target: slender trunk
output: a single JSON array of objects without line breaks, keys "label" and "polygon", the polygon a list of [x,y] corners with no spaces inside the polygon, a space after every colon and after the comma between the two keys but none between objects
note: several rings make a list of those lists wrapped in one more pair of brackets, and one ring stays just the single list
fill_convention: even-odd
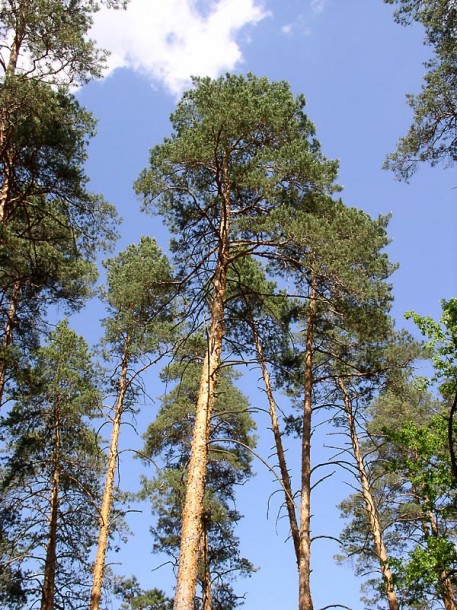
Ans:
[{"label": "slender trunk", "polygon": [[310,532],[311,510],[311,446],[312,424],[313,357],[314,329],[317,307],[316,281],[312,278],[310,285],[310,298],[307,313],[307,317],[304,381],[304,394],[302,432],[301,481],[300,530],[299,577],[299,610],[313,610],[313,605],[310,586],[311,558],[311,541]]},{"label": "slender trunk", "polygon": [[203,502],[206,482],[208,451],[209,426],[214,400],[218,368],[219,370],[224,330],[223,326],[229,245],[230,193],[228,184],[226,159],[224,159],[219,189],[221,197],[221,217],[218,238],[218,259],[212,285],[213,290],[210,314],[210,325],[206,353],[203,364],[196,410],[196,414],[192,440],[185,499],[182,517],[182,526],[179,564],[174,603],[174,610],[194,610],[194,603],[198,573],[198,559],[202,525]]},{"label": "slender trunk", "polygon": [[[4,334],[2,343],[2,347],[5,349],[10,346],[12,342],[14,325],[18,303],[19,302],[20,290],[21,285],[19,280],[16,280],[13,285],[13,289],[9,306]],[[7,365],[5,358],[3,358],[0,363],[0,408],[3,400],[4,389],[6,381]]]},{"label": "slender trunk", "polygon": [[105,567],[105,560],[109,534],[110,522],[110,517],[118,453],[118,448],[120,429],[125,397],[128,385],[127,380],[127,376],[129,356],[129,338],[128,336],[125,343],[119,383],[119,388],[115,408],[106,476],[99,521],[99,532],[97,550],[94,564],[92,589],[91,593],[90,610],[98,610],[100,604],[103,578]]},{"label": "slender trunk", "polygon": [[211,583],[211,574],[209,562],[209,555],[207,529],[204,523],[202,525],[201,554],[202,570],[202,610],[212,610]]},{"label": "slender trunk", "polygon": [[300,533],[297,521],[295,505],[293,499],[293,495],[290,476],[287,466],[284,448],[282,442],[282,438],[277,415],[277,406],[274,397],[269,373],[266,365],[262,347],[256,328],[251,319],[251,326],[258,357],[269,405],[269,411],[277,456],[281,475],[281,479],[285,496],[285,500],[297,564],[299,567],[300,549]]},{"label": "slender trunk", "polygon": [[42,591],[41,610],[54,610],[54,602],[56,563],[57,559],[56,554],[59,499],[60,471],[60,405],[57,403],[55,407],[55,443],[53,465],[52,488],[51,492],[48,542],[46,550],[46,554],[43,586]]},{"label": "slender trunk", "polygon": [[454,426],[454,418],[457,412],[457,390],[456,392],[450,410],[448,422],[448,443],[450,455],[451,463],[451,469],[452,475],[454,479],[454,483],[457,483],[457,465],[456,446]]},{"label": "slender trunk", "polygon": [[382,528],[380,522],[379,516],[371,490],[370,484],[360,448],[358,438],[352,406],[346,387],[343,380],[339,377],[338,384],[343,396],[353,453],[357,465],[358,475],[362,490],[362,494],[369,520],[371,534],[374,540],[375,552],[378,559],[388,602],[389,610],[399,610],[399,606],[393,582],[393,577],[389,565],[388,557],[382,535]]}]

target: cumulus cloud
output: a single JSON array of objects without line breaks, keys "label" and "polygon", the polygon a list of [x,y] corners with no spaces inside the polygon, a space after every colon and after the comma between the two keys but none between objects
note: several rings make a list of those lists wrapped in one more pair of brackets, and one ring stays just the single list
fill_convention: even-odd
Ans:
[{"label": "cumulus cloud", "polygon": [[178,95],[188,84],[192,75],[214,77],[222,72],[232,70],[242,59],[242,53],[238,39],[241,30],[247,26],[254,26],[269,14],[258,0],[130,0],[126,11],[103,9],[96,15],[91,35],[103,47],[110,51],[108,73],[123,66],[144,74],[151,82],[164,85],[171,93]]}]

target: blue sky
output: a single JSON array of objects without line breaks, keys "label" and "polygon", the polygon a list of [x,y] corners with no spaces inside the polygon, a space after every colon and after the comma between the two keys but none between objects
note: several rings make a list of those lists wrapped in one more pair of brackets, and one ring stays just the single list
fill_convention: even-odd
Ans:
[{"label": "blue sky", "polygon": [[[404,28],[394,23],[391,6],[377,0],[224,0],[131,0],[128,11],[103,11],[97,16],[92,35],[112,53],[106,78],[85,86],[77,95],[99,120],[98,134],[89,147],[88,171],[93,189],[115,204],[124,220],[118,250],[139,239],[142,234],[153,235],[166,250],[167,238],[159,219],[142,215],[131,184],[147,163],[149,148],[171,132],[168,118],[192,74],[216,76],[227,71],[256,74],[290,82],[294,93],[305,93],[308,115],[317,127],[317,136],[327,157],[340,159],[339,183],[344,186],[342,197],[346,204],[362,208],[372,215],[391,213],[389,254],[400,266],[393,278],[395,299],[394,312],[399,325],[412,329],[401,317],[407,309],[439,317],[440,299],[457,295],[455,234],[457,226],[457,177],[453,169],[422,167],[409,184],[397,182],[392,174],[381,169],[386,154],[394,150],[397,139],[406,132],[411,116],[404,94],[419,91],[428,49],[422,45],[421,27]],[[267,520],[267,501],[274,488],[271,475],[258,466],[258,475],[242,489],[238,507],[246,516],[239,531],[245,555],[261,568],[249,581],[240,581],[238,591],[248,591],[245,610],[285,610],[296,606],[296,567],[284,520],[276,521],[279,499],[274,495]],[[359,610],[359,582],[353,578],[350,566],[335,567],[332,557],[338,550],[335,543],[318,540],[313,548],[313,579],[315,610],[337,603]],[[132,517],[132,529],[141,531],[114,560],[124,562],[118,572],[138,575],[143,586],[170,589],[172,579],[166,568],[152,572],[162,560],[151,555],[147,530],[150,518],[147,512]],[[313,503],[313,533],[337,535],[340,525],[334,505],[351,491],[341,473],[319,487]],[[101,308],[94,302],[79,319],[78,326],[95,334]],[[138,465],[132,466],[127,455],[123,459],[120,482],[135,488]],[[256,406],[262,404],[254,372],[242,384]],[[324,457],[323,445],[335,442],[318,431],[314,440],[316,461]],[[144,411],[137,420],[141,432],[155,414],[155,406]],[[268,455],[272,443],[268,439],[260,443],[260,450]],[[153,371],[148,379],[154,396]],[[130,438],[123,443],[142,443]]]}]

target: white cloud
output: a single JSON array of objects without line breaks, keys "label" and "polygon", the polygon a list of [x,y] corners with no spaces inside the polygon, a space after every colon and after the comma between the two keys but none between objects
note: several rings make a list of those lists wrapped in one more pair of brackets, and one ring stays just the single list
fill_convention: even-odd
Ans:
[{"label": "white cloud", "polygon": [[313,13],[322,13],[328,0],[311,0],[311,9]]},{"label": "white cloud", "polygon": [[214,77],[222,72],[231,70],[243,59],[237,36],[241,29],[249,25],[255,25],[268,14],[258,0],[130,0],[126,11],[102,9],[96,16],[91,34],[103,48],[110,50],[109,72],[121,67],[127,67],[146,75],[151,82],[163,84],[171,93],[178,94],[188,85],[192,75]]},{"label": "white cloud", "polygon": [[288,37],[292,37],[296,35],[303,36],[308,36],[311,34],[311,30],[304,15],[298,15],[294,21],[290,23],[286,24],[281,27],[281,32]]}]

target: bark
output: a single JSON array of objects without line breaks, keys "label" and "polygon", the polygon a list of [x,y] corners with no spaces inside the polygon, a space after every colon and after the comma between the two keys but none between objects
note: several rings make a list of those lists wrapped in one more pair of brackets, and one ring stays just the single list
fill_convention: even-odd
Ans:
[{"label": "bark", "polygon": [[90,610],[98,610],[100,604],[107,546],[108,542],[110,526],[110,515],[112,503],[115,477],[117,463],[120,429],[125,397],[128,386],[127,378],[129,354],[128,348],[129,344],[129,339],[127,335],[124,351],[119,382],[119,389],[115,409],[110,445],[105,484],[99,521],[99,532],[98,541],[93,573],[93,582],[91,594]]},{"label": "bark", "polygon": [[225,291],[225,275],[219,269],[220,281],[216,282],[217,287],[213,303],[208,348],[204,359],[192,441],[185,500],[182,518],[182,528],[179,565],[174,606],[174,610],[193,610],[198,571],[199,544],[201,536],[201,521],[207,469],[209,425],[214,399],[215,387],[221,352],[223,332],[222,324],[223,318],[223,291]]},{"label": "bark", "polygon": [[304,395],[302,429],[301,481],[300,530],[299,577],[299,610],[313,610],[313,605],[310,586],[311,556],[310,522],[311,518],[311,446],[312,424],[313,356],[314,330],[317,307],[316,281],[312,278],[310,286],[310,297],[307,314],[304,384]]},{"label": "bark", "polygon": [[[18,280],[14,282],[12,294],[8,311],[2,346],[5,349],[11,345],[13,338],[13,331],[16,314],[20,293],[20,282]],[[2,404],[5,385],[6,381],[7,365],[4,358],[0,363],[0,408]]]},{"label": "bark", "polygon": [[277,407],[273,392],[269,373],[266,365],[262,347],[257,331],[253,323],[251,324],[253,335],[266,392],[269,405],[269,411],[277,456],[280,470],[281,478],[285,496],[285,500],[297,564],[298,568],[300,563],[300,533],[297,521],[295,505],[293,499],[293,495],[290,476],[288,471],[284,448],[282,442],[282,438],[277,415]]},{"label": "bark", "polygon": [[[4,107],[0,109],[0,148],[2,159],[2,168],[3,178],[0,189],[0,224],[6,220],[8,203],[10,196],[11,178],[14,159],[14,153],[12,148],[7,144],[7,126],[8,108]],[[15,34],[12,43],[7,66],[5,72],[5,85],[9,82],[7,81],[15,76],[20,50],[25,34],[25,25],[26,15],[19,15]]]},{"label": "bark", "polygon": [[57,404],[55,408],[55,444],[53,464],[52,486],[50,504],[50,509],[48,541],[46,550],[46,554],[43,586],[42,591],[41,610],[54,610],[54,600],[56,567],[57,557],[56,553],[57,541],[58,515],[59,503],[60,469],[60,406]]},{"label": "bark", "polygon": [[199,547],[201,537],[203,504],[207,471],[209,426],[215,395],[216,380],[220,362],[224,330],[223,325],[229,245],[230,194],[227,177],[227,160],[223,158],[220,179],[218,179],[218,187],[221,200],[221,216],[218,237],[218,258],[212,284],[212,297],[210,313],[210,324],[206,354],[204,359],[196,409],[196,415],[192,439],[185,500],[182,517],[182,526],[179,564],[174,603],[174,610],[193,610],[197,584]]},{"label": "bark", "polygon": [[382,535],[382,529],[375,501],[371,492],[371,488],[365,465],[362,458],[351,401],[343,380],[339,377],[338,384],[342,394],[347,418],[353,453],[356,462],[359,480],[361,485],[362,495],[369,520],[371,534],[374,542],[375,552],[378,559],[387,598],[389,610],[399,610],[399,606],[393,582],[393,576],[389,566],[388,556]]},{"label": "bark", "polygon": [[202,568],[202,610],[212,610],[211,582],[211,574],[209,562],[208,543],[207,530],[203,522],[202,527],[201,556]]},{"label": "bark", "polygon": [[439,586],[442,599],[446,610],[455,610],[456,606],[454,588],[448,574],[444,572],[441,576],[441,578]]}]

